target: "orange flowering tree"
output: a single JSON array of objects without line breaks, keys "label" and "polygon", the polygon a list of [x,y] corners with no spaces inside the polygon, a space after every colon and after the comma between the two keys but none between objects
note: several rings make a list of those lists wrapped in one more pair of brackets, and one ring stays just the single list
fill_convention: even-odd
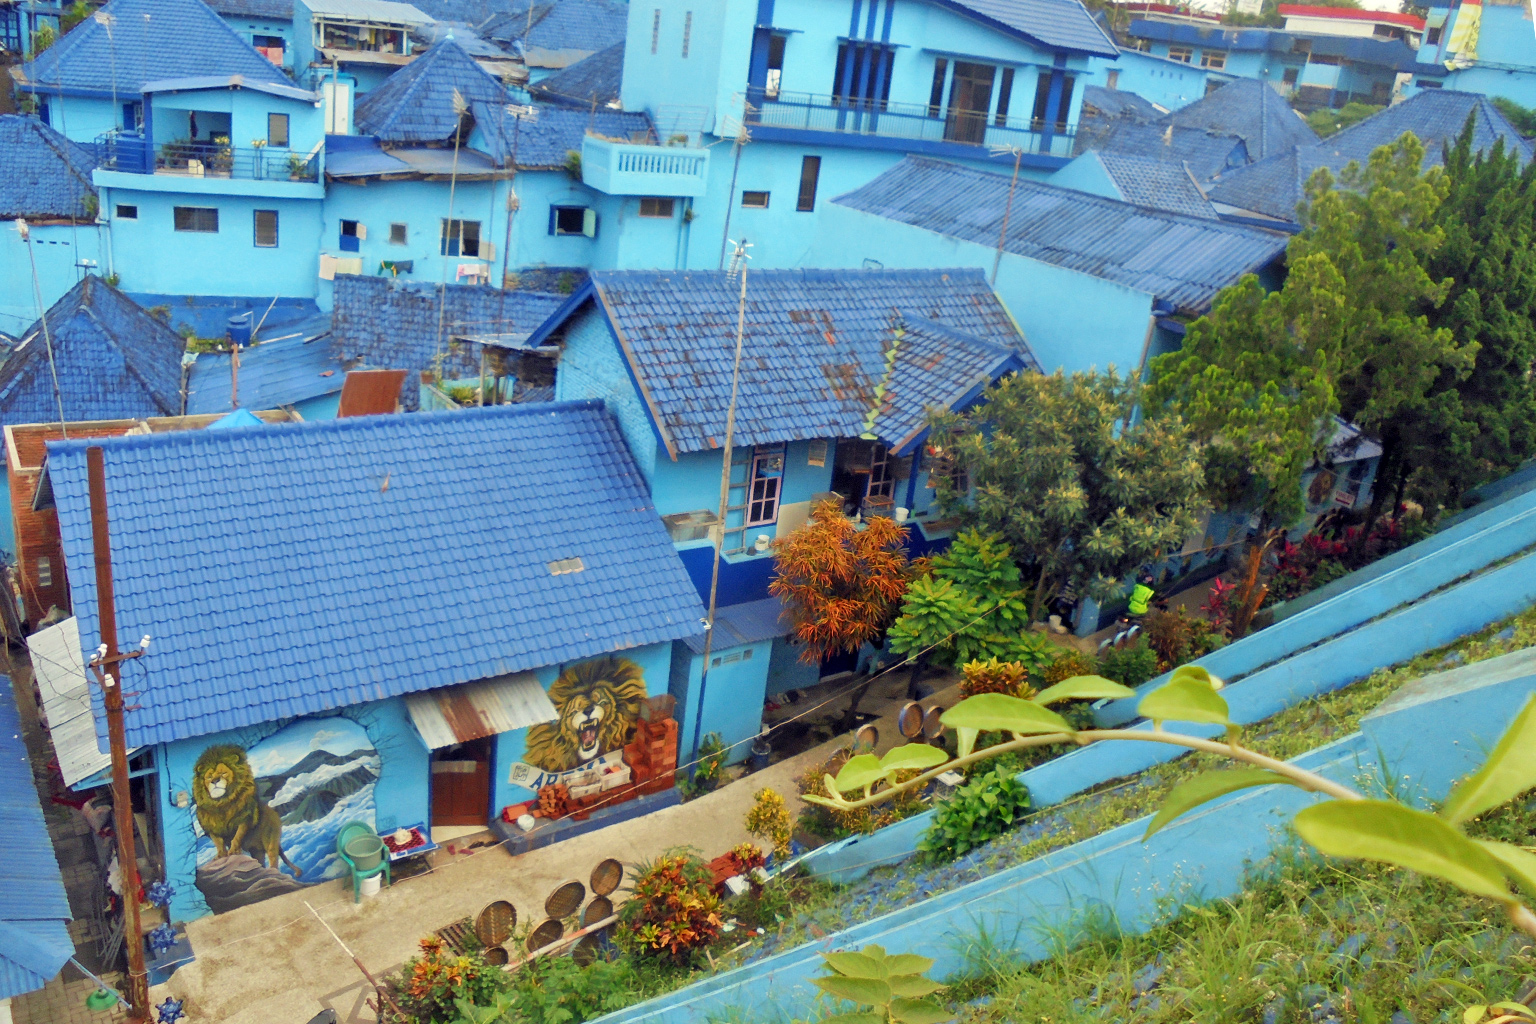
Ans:
[{"label": "orange flowering tree", "polygon": [[[910,581],[927,570],[927,559],[909,560],[905,548],[906,530],[887,517],[871,517],[860,527],[843,515],[839,501],[827,500],[814,505],[809,523],[778,543],[775,563],[776,575],[770,585],[769,592],[785,602],[796,639],[802,646],[800,661],[816,665],[828,656],[856,652],[865,642],[878,643],[895,618]],[[847,713],[850,720],[864,691],[860,690]]]},{"label": "orange flowering tree", "polygon": [[689,963],[696,951],[708,946],[719,936],[722,923],[719,913],[719,899],[713,889],[713,873],[699,857],[686,850],[670,850],[644,868],[634,883],[631,897],[619,909],[620,926],[615,936],[631,953]]}]

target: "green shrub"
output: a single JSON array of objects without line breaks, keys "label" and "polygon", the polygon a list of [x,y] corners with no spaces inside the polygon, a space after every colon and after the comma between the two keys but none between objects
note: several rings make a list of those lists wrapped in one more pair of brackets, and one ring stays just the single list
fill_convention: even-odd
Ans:
[{"label": "green shrub", "polygon": [[393,990],[394,999],[405,1016],[390,1013],[391,1024],[456,1024],[461,1017],[457,1002],[462,1000],[475,1005],[491,1004],[499,992],[506,988],[508,976],[496,966],[487,964],[479,951],[461,954],[451,949],[436,935],[420,940],[421,954],[407,961],[398,973],[384,982]]},{"label": "green shrub", "polygon": [[1100,675],[1129,687],[1134,687],[1151,679],[1158,674],[1158,658],[1144,634],[1127,647],[1109,649],[1100,657]]},{"label": "green shrub", "polygon": [[950,799],[938,805],[934,822],[917,845],[919,850],[929,862],[944,862],[963,855],[1015,827],[1031,806],[1028,788],[1016,779],[1008,766],[1001,766],[973,778],[961,786]]},{"label": "green shrub", "polygon": [[684,965],[718,937],[722,923],[719,913],[719,900],[714,891],[712,871],[699,856],[685,849],[675,849],[663,855],[640,871],[633,886],[631,898],[621,904],[615,937],[624,949],[635,957],[663,959]]}]

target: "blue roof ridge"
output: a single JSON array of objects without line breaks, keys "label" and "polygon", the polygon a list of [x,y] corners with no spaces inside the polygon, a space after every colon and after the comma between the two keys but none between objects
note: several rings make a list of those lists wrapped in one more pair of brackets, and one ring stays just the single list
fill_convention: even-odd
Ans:
[{"label": "blue roof ridge", "polygon": [[210,435],[205,431],[170,431],[159,433],[47,441],[48,453],[72,454],[94,446],[119,450],[194,445],[211,435],[218,444],[253,435],[269,436],[274,429],[347,432],[377,426],[384,419],[396,420],[408,426],[424,425],[441,421],[471,417],[490,418],[507,418],[562,414],[605,408],[600,400],[583,399],[543,403],[518,403],[469,409],[428,411],[413,413],[391,413],[330,419],[230,427]]},{"label": "blue roof ridge", "polygon": [[91,194],[96,195],[96,189],[92,177],[80,175],[67,148],[79,149],[78,158],[91,160],[94,165],[94,157],[77,144],[42,122],[31,118],[27,118],[28,127],[32,129],[43,143],[59,157],[72,177],[79,181]]},{"label": "blue roof ridge", "polygon": [[[969,332],[923,317],[904,313],[903,320],[909,325],[914,325],[924,330],[948,336],[954,340],[991,352],[1005,358],[1020,355],[1017,351]],[[1021,328],[1019,332],[1021,338],[1027,340]]]}]

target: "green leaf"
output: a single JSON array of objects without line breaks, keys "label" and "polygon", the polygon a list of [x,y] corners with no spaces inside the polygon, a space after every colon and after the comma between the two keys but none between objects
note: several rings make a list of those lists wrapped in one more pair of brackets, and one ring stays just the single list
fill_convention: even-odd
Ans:
[{"label": "green leaf", "polygon": [[898,975],[888,979],[888,983],[894,996],[909,999],[917,999],[941,990],[944,986],[921,975],[911,974]]},{"label": "green leaf", "polygon": [[1533,694],[1505,732],[1481,769],[1468,778],[1451,793],[1441,812],[1442,817],[1454,823],[1462,823],[1506,802],[1521,793],[1536,786],[1536,694]]},{"label": "green leaf", "polygon": [[1170,792],[1144,835],[1144,841],[1183,814],[1207,802],[1227,794],[1251,787],[1275,784],[1295,784],[1291,779],[1272,771],[1256,768],[1240,768],[1205,773],[1187,780]]},{"label": "green leaf", "polygon": [[1170,681],[1145,696],[1138,705],[1138,713],[1160,726],[1166,720],[1231,726],[1227,703],[1209,684],[1191,675],[1176,676]]},{"label": "green leaf", "polygon": [[1030,698],[1031,702],[1046,706],[1059,701],[1073,699],[1116,699],[1135,696],[1134,690],[1098,675],[1085,675],[1068,678],[1044,690]]},{"label": "green leaf", "polygon": [[884,778],[884,772],[879,758],[872,754],[860,754],[849,759],[840,770],[835,781],[837,790],[845,793],[862,789]]},{"label": "green leaf", "polygon": [[1511,898],[1500,862],[1450,824],[1430,814],[1385,801],[1362,800],[1356,801],[1330,800],[1299,812],[1294,821],[1297,832],[1308,842],[1326,855],[1382,861],[1444,880],[1469,893],[1505,902]]},{"label": "green leaf", "polygon": [[880,761],[881,769],[886,773],[903,770],[926,769],[938,766],[948,760],[948,754],[940,748],[926,744],[907,744],[891,749]]},{"label": "green leaf", "polygon": [[1485,1004],[1477,1004],[1468,1007],[1464,1013],[1463,1018],[1464,1024],[1476,1024],[1483,1019],[1488,1008]]},{"label": "green leaf", "polygon": [[889,1003],[892,997],[890,988],[884,980],[836,976],[812,978],[813,983],[830,995],[863,1005],[883,1006]]},{"label": "green leaf", "polygon": [[1074,733],[1073,728],[1060,716],[1036,703],[1004,694],[988,693],[969,697],[942,714],[941,720],[946,726],[992,731],[1003,731],[1020,734]]},{"label": "green leaf", "polygon": [[865,979],[884,980],[887,976],[887,969],[882,961],[858,952],[835,952],[823,954],[823,958],[831,968],[841,975],[847,977]]},{"label": "green leaf", "polygon": [[1483,849],[1497,860],[1502,867],[1506,876],[1531,895],[1536,896],[1536,854],[1518,846],[1494,841],[1473,840]]},{"label": "green leaf", "polygon": [[894,999],[890,1005],[890,1016],[892,1021],[902,1024],[944,1024],[954,1018],[955,1014],[930,1000],[922,999]]},{"label": "green leaf", "polygon": [[883,962],[888,958],[884,947],[874,944],[870,944],[859,951],[865,956],[877,961]]},{"label": "green leaf", "polygon": [[1203,666],[1188,664],[1177,668],[1171,673],[1170,681],[1187,678],[1197,681],[1208,686],[1214,691],[1220,691],[1225,685],[1223,680],[1210,674]]},{"label": "green leaf", "polygon": [[884,1014],[872,1012],[860,1011],[828,1016],[820,1018],[820,1024],[886,1024],[886,1019]]},{"label": "green leaf", "polygon": [[961,727],[957,729],[957,756],[962,758],[970,755],[979,736],[980,729]]}]

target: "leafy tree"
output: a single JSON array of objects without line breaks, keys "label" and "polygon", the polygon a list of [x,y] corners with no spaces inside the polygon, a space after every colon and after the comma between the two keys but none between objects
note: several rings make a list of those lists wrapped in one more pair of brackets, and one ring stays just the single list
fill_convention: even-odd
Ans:
[{"label": "leafy tree", "polygon": [[1492,103],[1511,123],[1521,135],[1528,138],[1536,135],[1536,110],[1521,105],[1505,97],[1489,97]]},{"label": "leafy tree", "polygon": [[943,478],[937,482],[942,507],[967,525],[998,534],[1035,573],[1029,620],[1038,619],[1048,598],[1070,581],[1100,600],[1122,590],[1124,576],[1177,546],[1192,529],[1201,504],[1202,471],[1189,429],[1175,416],[1143,421],[1133,417],[1144,390],[1137,380],[1121,378],[1111,369],[1107,374],[1016,374],[986,389],[986,401],[964,414],[936,414],[932,442],[965,470],[973,486],[967,499]]}]

